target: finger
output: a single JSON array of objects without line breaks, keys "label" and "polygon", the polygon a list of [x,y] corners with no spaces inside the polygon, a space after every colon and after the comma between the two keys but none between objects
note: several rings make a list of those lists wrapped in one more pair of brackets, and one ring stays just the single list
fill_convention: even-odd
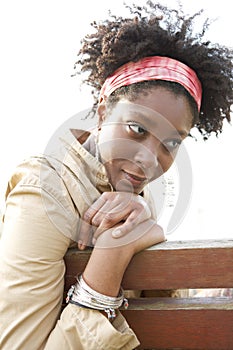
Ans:
[{"label": "finger", "polygon": [[85,221],[83,219],[82,221],[79,232],[78,239],[78,249],[83,250],[88,246],[91,246],[92,244],[93,228],[94,227]]},{"label": "finger", "polygon": [[93,223],[95,226],[99,226],[103,223],[109,222],[105,228],[111,228],[116,224],[129,213],[134,209],[135,205],[139,203],[131,202],[124,192],[124,195],[122,199],[122,195],[117,192],[111,193],[113,192],[106,192],[100,197],[103,197],[101,202],[94,203],[94,208],[99,209],[95,212],[90,210],[90,216],[92,216],[91,221],[89,217],[89,222]]},{"label": "finger", "polygon": [[139,212],[135,210],[133,211],[132,211],[123,224],[119,226],[114,230],[112,231],[112,235],[114,238],[118,238],[123,236],[127,234],[134,229],[137,225],[146,220],[149,218],[147,213],[143,211],[144,212],[137,213]]},{"label": "finger", "polygon": [[[131,210],[133,209],[128,208],[124,211],[120,210],[121,209],[119,205],[116,209],[115,207],[111,212],[106,213],[99,225],[96,226],[98,226],[94,234],[94,238],[96,239],[98,238],[100,234],[109,229],[114,227],[118,224],[124,222],[126,219],[131,214]],[[96,224],[100,217],[98,217],[96,221],[94,221]]]},{"label": "finger", "polygon": [[133,209],[128,206],[127,208],[124,204],[113,201],[114,202],[108,201],[102,207],[94,216],[92,219],[92,223],[96,226],[99,227],[101,226],[106,228],[110,228],[114,226],[119,222],[129,215],[129,214],[132,210]]},{"label": "finger", "polygon": [[119,226],[114,230],[112,232],[112,236],[115,238],[119,238],[125,235],[134,229],[142,220],[140,220],[136,215],[135,217],[135,212],[132,212],[129,216],[124,223]]},{"label": "finger", "polygon": [[103,207],[107,200],[106,198],[105,200],[105,196],[102,195],[92,204],[84,214],[83,216],[83,220],[84,220],[90,224],[92,223],[92,220],[93,218],[99,210]]},{"label": "finger", "polygon": [[93,245],[96,240],[102,233],[106,231],[110,228],[117,226],[117,228],[112,231],[112,234],[114,238],[122,237],[128,233],[133,230],[133,228],[137,226],[143,220],[136,220],[136,219],[131,222],[130,219],[127,219],[127,222],[123,220],[114,220],[114,225],[110,222],[106,222],[100,225],[95,232],[93,236],[94,242],[93,240]]},{"label": "finger", "polygon": [[98,219],[94,218],[93,217],[93,221],[98,227],[94,235],[94,238],[97,239],[101,233],[110,228],[112,228],[118,224],[121,224],[117,229],[113,231],[113,237],[117,238],[123,236],[128,233],[133,229],[140,223],[150,218],[151,216],[151,212],[148,206],[143,205],[140,203],[134,204],[134,208],[130,205],[127,206],[120,204],[110,212],[108,212],[102,220],[98,226]]}]

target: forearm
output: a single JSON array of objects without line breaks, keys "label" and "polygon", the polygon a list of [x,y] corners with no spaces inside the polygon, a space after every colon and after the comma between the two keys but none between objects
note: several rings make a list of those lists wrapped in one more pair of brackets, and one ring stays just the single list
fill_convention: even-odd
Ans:
[{"label": "forearm", "polygon": [[152,245],[160,242],[165,239],[162,229],[152,220],[148,220],[140,224],[129,234],[124,237],[116,239],[112,237],[110,229],[100,236],[98,240],[83,274],[83,278],[90,287],[100,293],[111,296],[116,296],[118,295],[122,279],[125,271],[134,254]]},{"label": "forearm", "polygon": [[85,270],[83,274],[83,278],[90,287],[100,293],[111,296],[116,296],[118,295],[123,275],[133,255],[132,248],[129,246],[122,246],[124,247],[106,248],[95,248],[93,251]]}]

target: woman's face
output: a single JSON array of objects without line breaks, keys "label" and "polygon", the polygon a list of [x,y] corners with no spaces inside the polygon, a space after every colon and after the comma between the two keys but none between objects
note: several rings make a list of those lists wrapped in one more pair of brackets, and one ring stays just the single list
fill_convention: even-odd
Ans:
[{"label": "woman's face", "polygon": [[192,116],[187,99],[185,97],[176,95],[166,89],[158,87],[150,90],[147,94],[142,95],[132,102],[125,99],[120,100],[108,114],[105,105],[99,106],[99,125],[100,129],[98,139],[98,144],[101,160],[105,166],[111,183],[115,190],[120,191],[134,192],[138,194],[142,191],[144,186],[157,178],[169,169],[173,162],[181,143],[189,133],[192,126]]}]

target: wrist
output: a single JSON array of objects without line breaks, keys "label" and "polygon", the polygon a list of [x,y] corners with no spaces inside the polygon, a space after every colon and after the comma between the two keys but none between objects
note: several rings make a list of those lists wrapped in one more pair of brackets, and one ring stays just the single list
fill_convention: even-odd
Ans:
[{"label": "wrist", "polygon": [[113,321],[116,317],[116,310],[120,308],[123,304],[126,309],[128,306],[128,300],[124,298],[124,293],[121,287],[118,296],[114,297],[107,295],[102,294],[91,288],[84,280],[82,275],[77,276],[77,281],[75,285],[72,285],[67,294],[66,302],[74,304],[82,308],[86,308],[91,309],[98,310],[105,313],[110,321]]},{"label": "wrist", "polygon": [[125,271],[133,255],[132,247],[127,247],[123,247],[111,248],[101,248],[95,247],[93,250],[87,265],[83,273],[83,277],[86,282],[89,286],[95,290],[100,293],[105,294],[116,297],[118,295],[120,288],[122,279]]}]

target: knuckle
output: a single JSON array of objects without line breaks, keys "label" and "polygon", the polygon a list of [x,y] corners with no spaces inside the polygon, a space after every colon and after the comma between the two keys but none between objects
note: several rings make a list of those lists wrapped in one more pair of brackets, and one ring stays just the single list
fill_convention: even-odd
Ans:
[{"label": "knuckle", "polygon": [[112,223],[114,220],[114,214],[112,213],[106,213],[105,217],[104,218],[105,223]]},{"label": "knuckle", "polygon": [[90,222],[92,217],[92,215],[90,211],[87,211],[84,215],[84,220]]},{"label": "knuckle", "polygon": [[136,210],[134,211],[141,212],[146,210],[146,206],[143,204],[139,202],[138,204],[137,202],[134,209]]},{"label": "knuckle", "polygon": [[102,196],[102,200],[103,198],[106,202],[109,198],[110,200],[113,195],[113,192],[104,192],[103,194],[102,192],[101,198]]},{"label": "knuckle", "polygon": [[128,222],[131,226],[132,225],[138,221],[139,216],[135,214],[136,215],[131,215],[131,216],[127,218],[127,224]]},{"label": "knuckle", "polygon": [[96,214],[92,219],[91,224],[95,225],[93,226],[98,226],[100,223],[101,219],[100,215]]},{"label": "knuckle", "polygon": [[151,215],[151,211],[149,206],[147,202],[145,201],[139,203],[141,210],[146,212],[148,214],[146,215]]},{"label": "knuckle", "polygon": [[134,227],[134,226],[133,222],[129,222],[131,223],[127,223],[127,225],[122,226],[121,230],[123,235],[124,235],[130,232]]},{"label": "knuckle", "polygon": [[95,219],[93,220],[92,221],[92,225],[97,226],[98,226],[98,221],[99,220]]}]

